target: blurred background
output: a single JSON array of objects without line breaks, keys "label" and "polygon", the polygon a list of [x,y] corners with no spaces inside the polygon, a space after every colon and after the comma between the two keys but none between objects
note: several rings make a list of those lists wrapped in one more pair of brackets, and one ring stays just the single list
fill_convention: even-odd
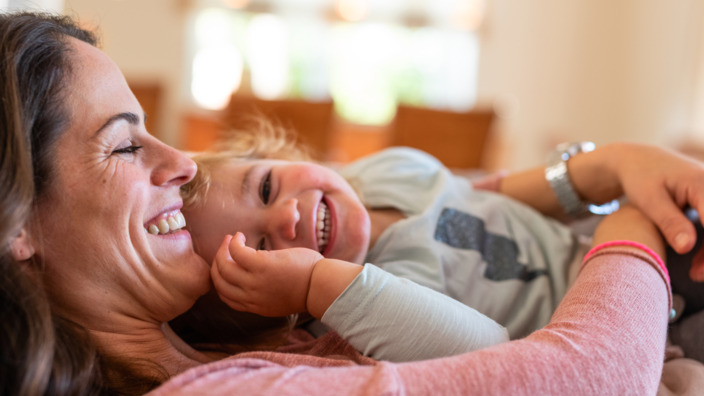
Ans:
[{"label": "blurred background", "polygon": [[174,147],[197,151],[209,147],[222,127],[236,125],[239,117],[255,109],[295,128],[318,150],[319,158],[343,163],[392,144],[416,145],[436,155],[452,167],[516,169],[540,164],[558,141],[591,140],[599,144],[623,140],[653,143],[699,155],[704,139],[704,2],[697,0],[662,1],[658,0],[572,0],[223,0],[0,0],[0,9],[43,9],[75,16],[85,26],[100,32],[102,49],[117,62],[149,116],[149,131]]}]

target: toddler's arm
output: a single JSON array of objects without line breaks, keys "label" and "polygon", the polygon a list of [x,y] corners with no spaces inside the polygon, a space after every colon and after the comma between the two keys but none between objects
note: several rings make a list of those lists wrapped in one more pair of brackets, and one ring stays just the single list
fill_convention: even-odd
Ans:
[{"label": "toddler's arm", "polygon": [[266,316],[281,316],[306,311],[332,328],[364,354],[380,360],[403,361],[418,360],[453,355],[475,350],[508,341],[508,334],[505,328],[475,310],[444,295],[405,279],[398,278],[372,265],[363,266],[339,260],[327,259],[313,250],[298,248],[273,251],[257,251],[244,245],[244,237],[239,233],[234,237],[226,238],[213,263],[212,276],[215,287],[222,300],[234,309],[251,312]]},{"label": "toddler's arm", "polygon": [[509,341],[508,331],[496,322],[472,308],[447,296],[403,278],[397,277],[371,264],[366,264],[363,270],[334,302],[323,315],[321,321],[337,332],[364,355],[380,360],[400,362],[422,360],[455,355],[480,349]]}]

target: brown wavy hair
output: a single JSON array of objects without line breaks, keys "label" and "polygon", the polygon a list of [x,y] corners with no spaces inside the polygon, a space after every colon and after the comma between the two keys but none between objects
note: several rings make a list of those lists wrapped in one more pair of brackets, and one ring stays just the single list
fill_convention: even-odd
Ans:
[{"label": "brown wavy hair", "polygon": [[47,394],[97,394],[100,390],[101,373],[98,369],[98,355],[85,330],[55,314],[43,289],[31,273],[42,269],[15,262],[10,251],[10,244],[23,227],[28,227],[33,204],[41,195],[51,177],[52,147],[68,123],[68,115],[62,100],[64,89],[71,76],[71,66],[68,56],[68,36],[95,45],[97,41],[93,34],[77,27],[70,18],[32,13],[0,13],[0,98],[2,105],[0,112],[0,139],[2,143],[0,163],[0,181],[5,192],[0,200],[1,248],[0,254],[0,306],[4,323],[0,327],[0,353],[2,364],[0,375],[0,393],[24,395]]}]

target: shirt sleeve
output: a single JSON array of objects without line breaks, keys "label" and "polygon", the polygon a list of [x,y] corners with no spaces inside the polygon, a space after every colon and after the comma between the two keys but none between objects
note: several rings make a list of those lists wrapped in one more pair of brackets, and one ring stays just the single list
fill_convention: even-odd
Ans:
[{"label": "shirt sleeve", "polygon": [[363,270],[327,310],[321,320],[324,324],[333,329],[363,354],[378,360],[399,362],[419,360],[455,355],[480,349],[507,341],[509,337],[506,329],[478,311],[442,294],[403,278],[399,278],[371,264],[366,264]]}]

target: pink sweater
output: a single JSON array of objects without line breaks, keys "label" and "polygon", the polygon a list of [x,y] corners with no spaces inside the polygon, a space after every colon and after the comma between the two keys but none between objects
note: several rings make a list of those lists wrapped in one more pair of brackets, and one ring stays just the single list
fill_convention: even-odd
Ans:
[{"label": "pink sweater", "polygon": [[648,255],[619,247],[605,248],[589,259],[547,326],[525,338],[466,354],[431,360],[406,363],[379,362],[363,357],[333,333],[307,343],[301,343],[284,352],[250,352],[192,369],[173,378],[149,394],[153,396],[186,394],[271,395],[375,395],[383,394],[436,395],[498,394],[525,395],[559,394],[564,395],[649,395],[657,392],[662,370],[670,299],[669,286],[661,269]]}]

